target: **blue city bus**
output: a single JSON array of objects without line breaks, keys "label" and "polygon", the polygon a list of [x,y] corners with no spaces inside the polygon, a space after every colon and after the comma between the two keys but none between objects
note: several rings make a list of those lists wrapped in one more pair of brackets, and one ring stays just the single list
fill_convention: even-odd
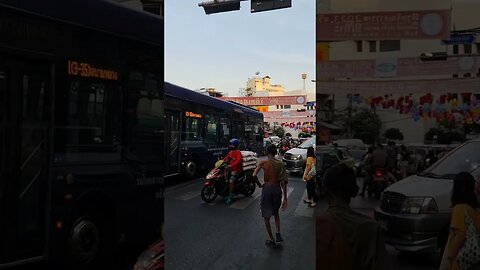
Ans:
[{"label": "blue city bus", "polygon": [[263,145],[263,114],[256,110],[240,104],[223,100],[190,90],[170,83],[165,82],[165,123],[166,139],[165,160],[167,164],[166,176],[181,175],[190,178],[197,176],[206,169],[212,168],[217,160],[228,153],[228,143],[231,138],[238,138],[240,142],[240,150],[249,150],[261,154]]},{"label": "blue city bus", "polygon": [[159,238],[164,218],[163,201],[164,150],[163,33],[163,18],[149,13],[133,10],[111,2],[100,0],[0,0],[0,269],[38,261],[66,264],[62,269],[91,269],[120,245],[144,245]]}]

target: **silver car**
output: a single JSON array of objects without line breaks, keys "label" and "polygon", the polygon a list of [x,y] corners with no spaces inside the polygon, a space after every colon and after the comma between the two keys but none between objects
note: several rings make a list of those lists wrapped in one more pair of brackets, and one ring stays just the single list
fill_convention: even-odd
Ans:
[{"label": "silver car", "polygon": [[451,210],[451,191],[455,175],[464,171],[470,172],[476,180],[480,180],[480,140],[476,139],[465,143],[450,152],[423,172],[400,181],[387,188],[383,193],[380,200],[380,204],[375,210],[375,218],[383,227],[387,242],[400,251],[411,252],[435,252],[444,247],[448,238]]}]

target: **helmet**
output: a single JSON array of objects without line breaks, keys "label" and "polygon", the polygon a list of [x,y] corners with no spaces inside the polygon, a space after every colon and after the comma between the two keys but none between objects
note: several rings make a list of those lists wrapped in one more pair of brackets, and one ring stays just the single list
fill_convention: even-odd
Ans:
[{"label": "helmet", "polygon": [[232,138],[229,142],[229,144],[234,146],[237,147],[238,147],[239,143],[239,140],[235,138]]}]

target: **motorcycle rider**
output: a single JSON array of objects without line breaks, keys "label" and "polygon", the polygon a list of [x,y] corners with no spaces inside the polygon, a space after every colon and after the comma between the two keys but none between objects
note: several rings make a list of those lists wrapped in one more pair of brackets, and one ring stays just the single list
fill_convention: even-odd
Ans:
[{"label": "motorcycle rider", "polygon": [[242,156],[240,150],[238,150],[239,140],[233,137],[229,142],[229,152],[223,160],[229,162],[230,172],[231,170],[231,175],[229,181],[229,195],[226,200],[227,205],[228,204],[232,203],[234,192],[234,184],[240,177],[243,171],[242,166]]}]

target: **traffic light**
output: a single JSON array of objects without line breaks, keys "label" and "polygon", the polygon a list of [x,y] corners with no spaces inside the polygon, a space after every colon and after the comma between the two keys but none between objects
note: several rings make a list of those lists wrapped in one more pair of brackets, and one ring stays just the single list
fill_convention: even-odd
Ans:
[{"label": "traffic light", "polygon": [[421,60],[424,61],[441,61],[446,60],[448,56],[446,52],[433,52],[431,53],[422,53],[420,57]]},{"label": "traffic light", "polygon": [[271,10],[285,8],[290,8],[292,4],[291,5],[291,0],[251,0],[251,13],[252,13]]},{"label": "traffic light", "polygon": [[229,11],[240,10],[240,1],[243,1],[241,0],[215,0],[213,1],[207,2],[203,2],[198,4],[199,6],[204,8],[204,10],[207,15],[216,13],[225,12]]}]

